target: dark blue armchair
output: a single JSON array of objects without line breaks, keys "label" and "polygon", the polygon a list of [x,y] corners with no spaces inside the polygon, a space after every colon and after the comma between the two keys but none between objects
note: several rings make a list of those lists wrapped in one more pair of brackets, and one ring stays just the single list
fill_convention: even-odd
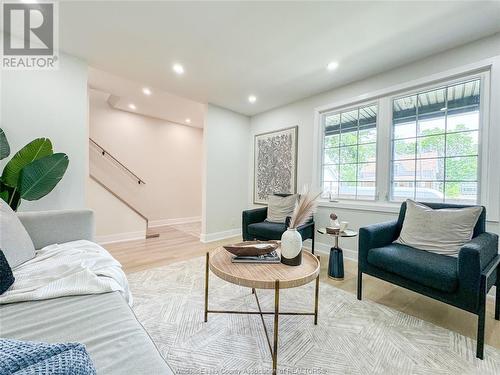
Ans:
[{"label": "dark blue armchair", "polygon": [[[266,221],[267,215],[267,207],[260,208],[242,211],[242,233],[244,241],[257,240],[280,240],[283,233],[287,230],[290,221],[290,217],[287,217],[285,223],[274,223]],[[314,255],[314,237],[315,227],[314,220],[311,218],[309,222],[297,228],[302,237],[303,241],[310,238],[312,241],[312,252]]]},{"label": "dark blue armchair", "polygon": [[[498,235],[485,232],[486,212],[484,208],[475,227],[472,240],[462,247],[457,257],[441,255],[417,249],[393,242],[399,237],[406,211],[406,203],[403,203],[397,220],[365,227],[359,230],[359,239],[357,299],[362,300],[362,273],[370,275],[478,315],[477,348],[476,356],[483,360],[486,296],[492,286],[496,285],[495,319],[500,321],[500,256],[498,252]],[[467,206],[447,204],[424,203],[434,209],[445,208],[462,208]]]}]

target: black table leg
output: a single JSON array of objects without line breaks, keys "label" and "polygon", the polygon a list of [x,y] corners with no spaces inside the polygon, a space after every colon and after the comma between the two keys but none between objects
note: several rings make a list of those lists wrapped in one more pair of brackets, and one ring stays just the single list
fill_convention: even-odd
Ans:
[{"label": "black table leg", "polygon": [[206,258],[205,277],[205,294],[204,313],[204,322],[208,322],[208,293],[209,273],[209,252],[206,253]]},{"label": "black table leg", "polygon": [[343,280],[344,278],[343,252],[341,248],[337,247],[331,247],[330,254],[328,270],[328,276],[333,279],[338,280]]}]

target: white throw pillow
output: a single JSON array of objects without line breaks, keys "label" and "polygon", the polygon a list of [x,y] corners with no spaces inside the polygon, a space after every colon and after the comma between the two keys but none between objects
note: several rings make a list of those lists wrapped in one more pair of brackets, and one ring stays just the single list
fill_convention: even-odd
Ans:
[{"label": "white throw pillow", "polygon": [[423,250],[429,251],[434,253],[453,256],[457,255],[461,247],[472,238],[475,226],[482,211],[482,207],[470,207],[457,209],[453,208],[437,209],[433,209],[423,204],[415,202],[411,200],[406,201],[407,208],[400,236],[395,242]]},{"label": "white throw pillow", "polygon": [[271,222],[280,223],[285,223],[286,217],[291,216],[295,207],[296,203],[298,199],[298,194],[288,196],[284,197],[274,195],[268,196],[268,202],[267,221]]},{"label": "white throw pillow", "polygon": [[7,203],[0,199],[0,248],[3,252],[9,264],[12,269],[25,262],[35,257],[35,250],[34,245],[29,235],[17,216]]}]

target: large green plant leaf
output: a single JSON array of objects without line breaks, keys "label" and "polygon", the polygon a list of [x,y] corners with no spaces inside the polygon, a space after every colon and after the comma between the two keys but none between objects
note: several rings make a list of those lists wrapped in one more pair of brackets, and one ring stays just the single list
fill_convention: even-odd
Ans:
[{"label": "large green plant leaf", "polygon": [[8,190],[0,190],[0,199],[4,200],[5,202],[9,203],[10,194]]},{"label": "large green plant leaf", "polygon": [[38,138],[28,144],[15,154],[5,167],[1,179],[6,185],[12,187],[17,187],[20,173],[23,168],[32,162],[47,156],[53,154],[52,145],[50,140],[46,138]]},{"label": "large green plant leaf", "polygon": [[37,160],[29,164],[22,169],[19,180],[18,189],[22,199],[29,200],[37,200],[43,197],[53,190],[56,185],[62,178],[68,166],[69,162],[67,155],[63,153],[57,153]]},{"label": "large green plant leaf", "polygon": [[8,141],[4,132],[1,128],[0,131],[0,161],[10,155],[10,147]]}]

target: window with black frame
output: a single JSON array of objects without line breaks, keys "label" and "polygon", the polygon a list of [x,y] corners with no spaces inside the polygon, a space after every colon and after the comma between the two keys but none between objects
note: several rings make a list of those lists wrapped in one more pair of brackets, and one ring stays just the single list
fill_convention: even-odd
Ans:
[{"label": "window with black frame", "polygon": [[429,202],[443,202],[473,204],[478,202],[479,188],[479,149],[481,85],[480,78],[403,96],[393,100],[392,119],[392,137],[391,180],[390,197],[392,201],[401,201],[407,198]]},{"label": "window with black frame", "polygon": [[374,200],[376,195],[377,122],[377,105],[372,104],[350,109],[345,111],[324,113],[322,117],[324,133],[323,138],[322,180],[323,198],[333,199],[338,198]]}]

